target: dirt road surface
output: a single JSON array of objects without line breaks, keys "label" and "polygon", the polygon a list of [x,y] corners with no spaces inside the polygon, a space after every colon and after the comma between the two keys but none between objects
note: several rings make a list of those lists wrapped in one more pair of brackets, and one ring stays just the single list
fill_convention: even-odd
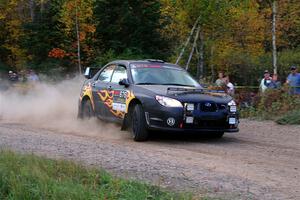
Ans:
[{"label": "dirt road surface", "polygon": [[[101,167],[119,176],[141,180],[178,191],[190,191],[200,196],[220,197],[224,199],[300,199],[300,126],[280,126],[270,122],[263,122],[242,120],[239,133],[232,134],[226,133],[223,139],[217,140],[195,135],[178,135],[172,134],[154,135],[150,141],[142,143],[133,142],[128,132],[121,132],[114,125],[101,124],[96,126],[96,131],[91,132],[87,129],[69,130],[41,127],[36,124],[32,125],[0,121],[0,149],[10,149],[20,152],[29,152],[53,158],[74,160],[90,166]],[[98,130],[102,134],[97,134]]]}]

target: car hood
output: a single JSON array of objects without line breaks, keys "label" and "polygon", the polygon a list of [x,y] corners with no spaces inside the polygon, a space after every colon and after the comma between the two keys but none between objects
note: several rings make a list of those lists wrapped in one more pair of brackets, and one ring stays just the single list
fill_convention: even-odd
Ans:
[{"label": "car hood", "polygon": [[[192,87],[177,86],[167,85],[140,85],[139,87],[145,90],[146,90],[150,91],[156,95],[160,95],[170,97],[178,100],[182,102],[191,102],[189,103],[196,102],[201,102],[205,101],[205,102],[226,103],[233,99],[232,98],[232,97],[224,93],[219,92],[210,90],[205,90],[204,88],[203,92],[198,91],[196,92],[189,91],[188,89],[196,89]],[[168,88],[177,89],[187,89],[187,91],[172,91],[168,90]]]}]

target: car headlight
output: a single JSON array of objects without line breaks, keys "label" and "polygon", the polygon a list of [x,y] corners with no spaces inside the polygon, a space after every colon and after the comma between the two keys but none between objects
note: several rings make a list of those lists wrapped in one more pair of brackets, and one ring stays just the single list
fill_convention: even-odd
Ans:
[{"label": "car headlight", "polygon": [[228,102],[228,104],[230,112],[237,112],[237,108],[236,104],[234,100],[230,100],[232,101]]},{"label": "car headlight", "polygon": [[183,107],[182,103],[175,99],[170,98],[168,97],[160,96],[156,95],[156,100],[162,105],[166,107]]}]

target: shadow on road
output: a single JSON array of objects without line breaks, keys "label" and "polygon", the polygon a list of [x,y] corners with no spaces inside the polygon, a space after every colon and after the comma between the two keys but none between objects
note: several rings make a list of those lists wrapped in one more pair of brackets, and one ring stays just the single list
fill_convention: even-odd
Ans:
[{"label": "shadow on road", "polygon": [[239,141],[236,137],[235,138],[236,133],[225,133],[223,137],[221,138],[217,138],[212,135],[213,134],[205,133],[188,133],[168,132],[161,132],[155,131],[157,132],[151,132],[151,134],[149,138],[149,141],[162,142],[183,143],[181,142],[196,143],[212,143],[216,144],[219,143],[223,144],[230,143],[235,143]]}]

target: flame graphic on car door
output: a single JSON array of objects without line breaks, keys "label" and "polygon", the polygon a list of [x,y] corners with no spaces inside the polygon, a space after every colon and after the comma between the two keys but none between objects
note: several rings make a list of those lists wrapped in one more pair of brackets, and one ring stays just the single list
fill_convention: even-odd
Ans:
[{"label": "flame graphic on car door", "polygon": [[124,118],[125,114],[128,112],[128,108],[131,100],[135,98],[135,97],[132,91],[124,90],[114,90],[110,91],[106,90],[102,90],[98,92],[98,94],[100,98],[104,103],[104,104],[109,110],[113,115],[119,118]]}]

